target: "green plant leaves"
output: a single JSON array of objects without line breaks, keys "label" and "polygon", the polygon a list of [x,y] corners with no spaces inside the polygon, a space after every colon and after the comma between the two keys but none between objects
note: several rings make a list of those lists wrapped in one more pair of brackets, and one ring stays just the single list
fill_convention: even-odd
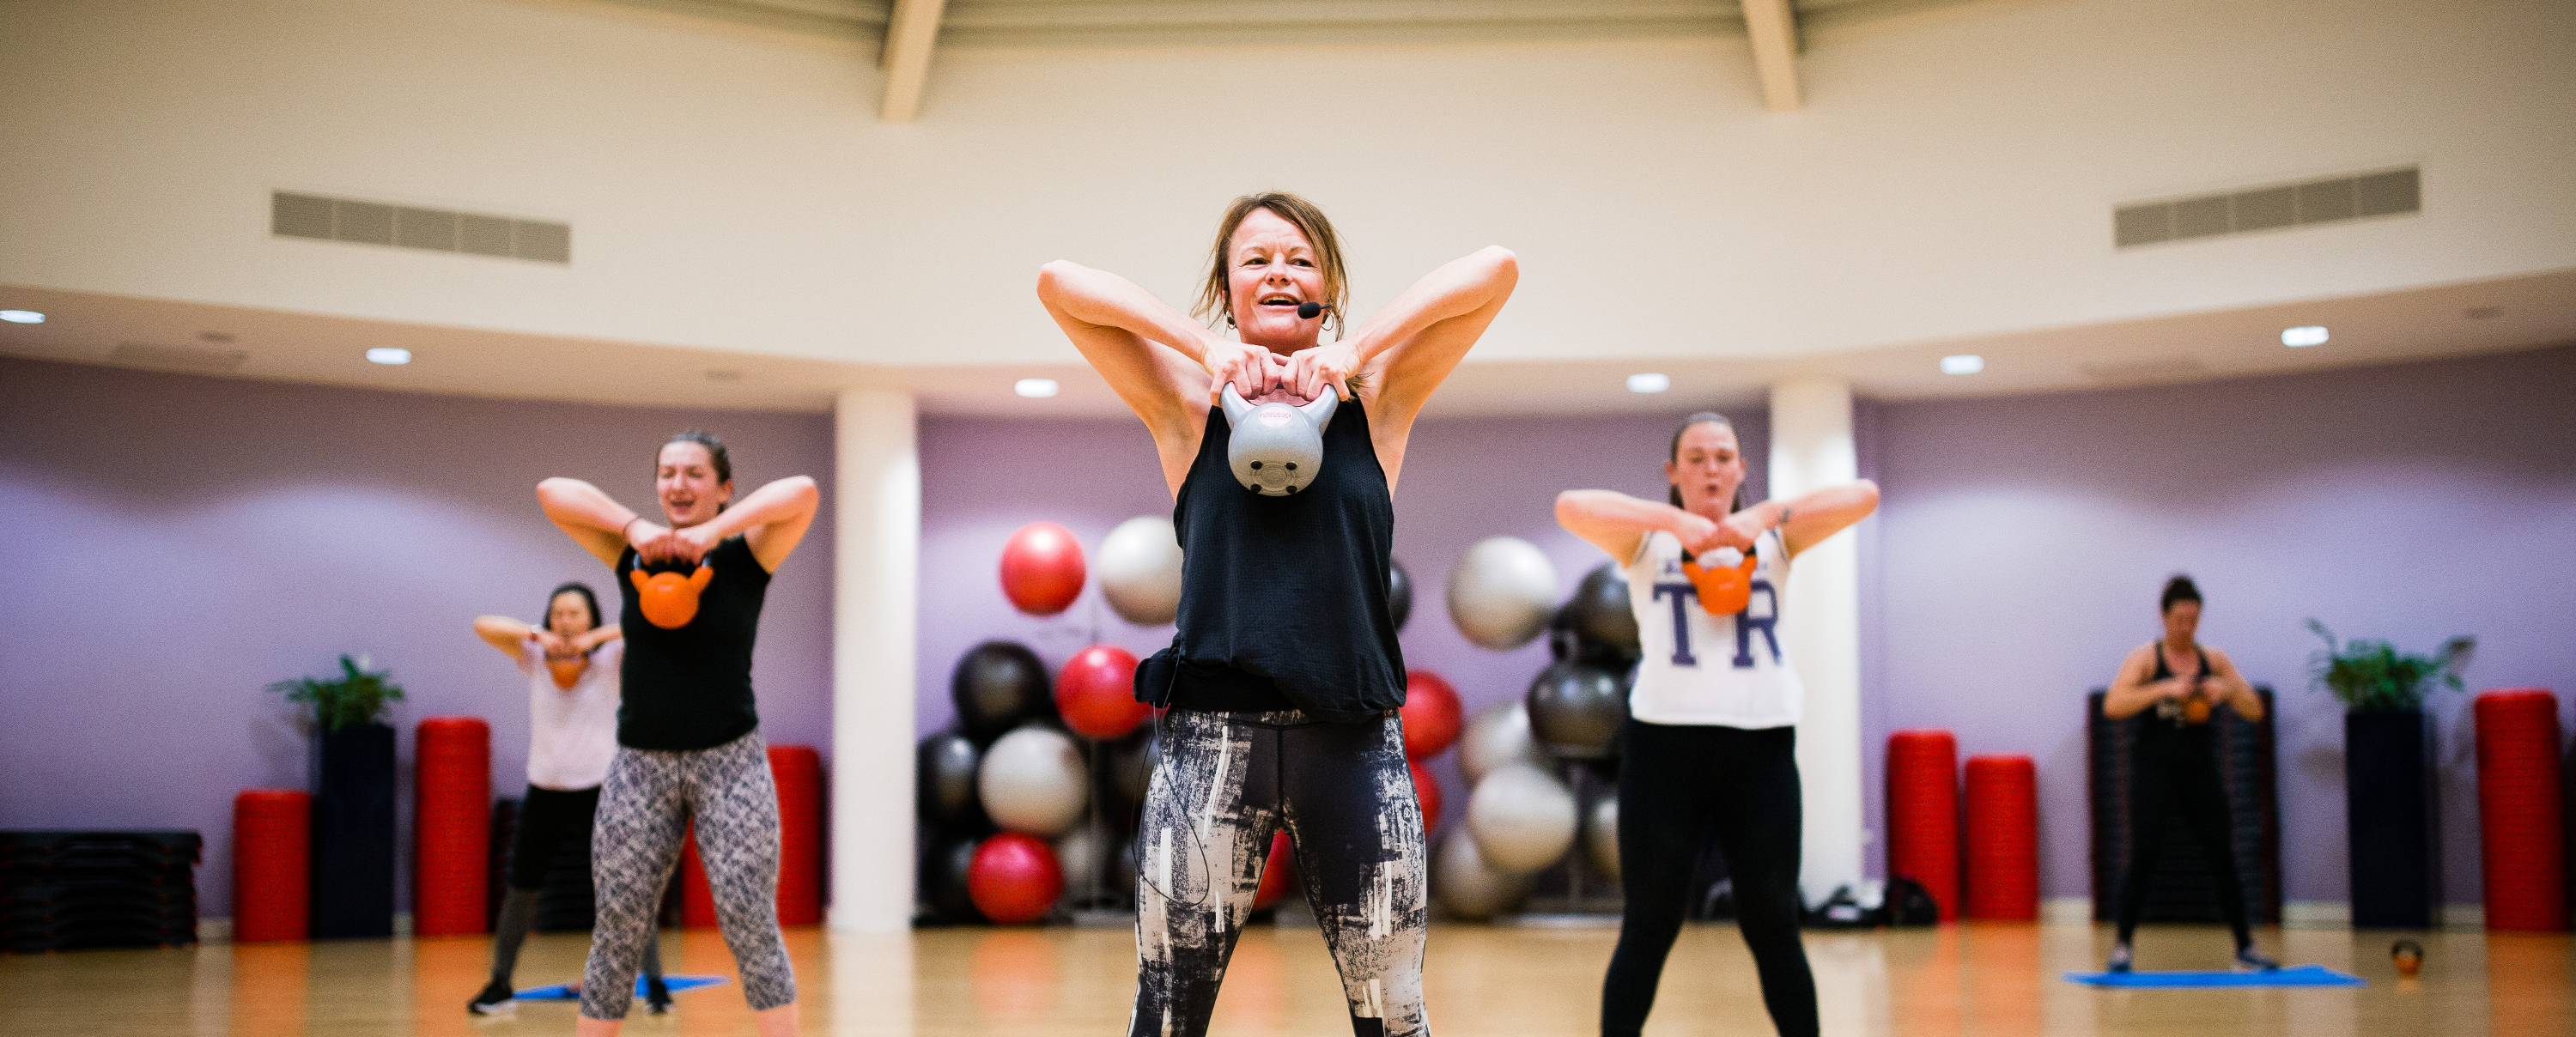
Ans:
[{"label": "green plant leaves", "polygon": [[2366,639],[2339,641],[2320,621],[2310,617],[2306,625],[2326,642],[2327,647],[2310,655],[2311,686],[2327,688],[2349,711],[2420,710],[2429,683],[2436,682],[2453,690],[2465,690],[2458,670],[2464,668],[2474,649],[2475,638],[2463,635],[2450,638],[2431,656],[2401,652],[2386,640]]},{"label": "green plant leaves", "polygon": [[308,707],[320,728],[327,733],[349,726],[369,724],[379,719],[388,702],[404,700],[402,688],[389,682],[390,670],[369,670],[371,660],[364,656],[354,658],[345,654],[340,657],[341,673],[337,679],[327,681],[310,677],[297,678],[271,683],[269,690],[284,694],[288,702]]}]

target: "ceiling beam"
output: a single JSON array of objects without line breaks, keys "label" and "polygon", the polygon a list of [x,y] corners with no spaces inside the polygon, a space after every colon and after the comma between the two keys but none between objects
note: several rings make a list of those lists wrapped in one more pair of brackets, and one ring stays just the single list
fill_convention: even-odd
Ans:
[{"label": "ceiling beam", "polygon": [[896,0],[887,28],[886,41],[881,60],[887,74],[880,119],[887,122],[912,122],[918,112],[945,0]]},{"label": "ceiling beam", "polygon": [[1741,0],[1756,69],[1766,107],[1773,112],[1795,111],[1802,106],[1796,64],[1798,45],[1795,20],[1789,0]]}]

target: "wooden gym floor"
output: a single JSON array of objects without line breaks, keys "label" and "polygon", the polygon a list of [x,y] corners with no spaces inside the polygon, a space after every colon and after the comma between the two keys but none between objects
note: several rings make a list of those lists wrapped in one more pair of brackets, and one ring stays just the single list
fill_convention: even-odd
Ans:
[{"label": "wooden gym floor", "polygon": [[[2061,981],[2061,971],[2097,969],[2109,935],[2095,927],[1982,924],[1926,931],[1807,935],[1827,1034],[1926,1037],[2451,1034],[2576,1034],[2576,982],[2566,935],[2429,934],[2422,978],[2399,980],[2386,953],[2394,934],[2311,931],[2268,932],[2262,940],[2287,963],[2318,963],[2366,977],[2367,989],[2096,991]],[[570,1034],[576,1009],[569,1003],[520,1004],[514,1016],[473,1020],[462,1010],[487,968],[484,937],[0,956],[0,1034],[240,1035]],[[907,1037],[1112,1037],[1123,1032],[1133,980],[1132,936],[1124,929],[943,929],[886,938],[790,930],[807,1033]],[[1436,1033],[1593,1037],[1600,974],[1616,934],[1611,928],[1550,929],[1442,925],[1434,930],[1426,979]],[[1329,958],[1312,928],[1251,929],[1239,946],[1212,1031],[1219,1035],[1341,1036],[1350,1033]],[[1770,1035],[1748,957],[1731,927],[1692,926],[1676,949],[1648,1035]],[[750,1034],[750,1022],[737,985],[681,993],[672,1016],[631,1016],[630,1034]],[[2141,932],[2140,963],[2149,968],[2222,968],[2228,943],[2222,929],[2169,927]],[[536,936],[523,955],[519,982],[530,986],[575,978],[587,946],[584,935]],[[713,930],[669,935],[664,958],[674,973],[730,973],[730,959]]]}]

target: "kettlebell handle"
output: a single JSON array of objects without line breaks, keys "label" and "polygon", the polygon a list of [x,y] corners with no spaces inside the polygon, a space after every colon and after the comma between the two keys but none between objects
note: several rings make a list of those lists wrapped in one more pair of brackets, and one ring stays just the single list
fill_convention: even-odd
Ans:
[{"label": "kettlebell handle", "polygon": [[[1317,398],[1295,408],[1311,422],[1318,434],[1325,432],[1338,408],[1339,396],[1327,386],[1327,390]],[[1230,427],[1237,425],[1256,408],[1246,401],[1232,383],[1228,382],[1220,389],[1220,405]]]}]

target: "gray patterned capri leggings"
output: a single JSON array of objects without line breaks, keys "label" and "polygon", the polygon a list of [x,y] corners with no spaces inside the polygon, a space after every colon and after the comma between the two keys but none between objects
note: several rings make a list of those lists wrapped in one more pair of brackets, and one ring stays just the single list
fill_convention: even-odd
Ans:
[{"label": "gray patterned capri leggings", "polygon": [[749,1006],[757,1012],[795,1002],[795,980],[775,911],[780,855],[780,814],[764,740],[758,731],[706,750],[668,752],[618,748],[603,786],[593,834],[592,855],[597,917],[582,987],[581,1015],[598,1020],[621,1020],[628,1012],[645,943],[653,938],[661,894],[678,862],[685,826],[692,817],[722,933],[736,961]]},{"label": "gray patterned capri leggings", "polygon": [[1253,903],[1273,836],[1283,825],[1291,836],[1308,899],[1338,968],[1357,1037],[1411,1037],[1427,1033],[1421,978],[1428,920],[1424,828],[1394,713],[1363,725],[1313,721],[1300,712],[1210,712],[1174,708],[1162,719],[1160,751],[1138,830],[1138,986],[1130,1037],[1198,1037],[1205,1033],[1231,951]]}]

